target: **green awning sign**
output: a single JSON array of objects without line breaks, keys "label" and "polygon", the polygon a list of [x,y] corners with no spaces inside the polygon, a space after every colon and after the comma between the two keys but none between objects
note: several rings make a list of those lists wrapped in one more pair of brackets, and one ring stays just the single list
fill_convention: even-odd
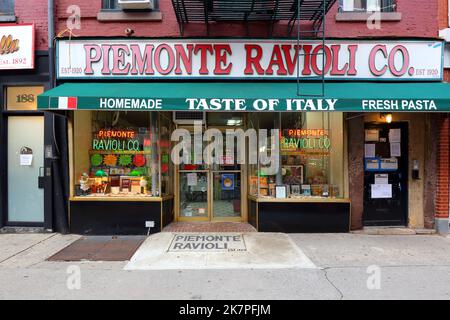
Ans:
[{"label": "green awning sign", "polygon": [[378,112],[450,112],[450,84],[437,82],[433,83],[394,83],[350,82],[326,83],[322,92],[322,83],[301,83],[299,87],[300,95],[297,95],[297,83],[277,82],[245,82],[221,83],[217,82],[203,83],[160,83],[65,83],[38,96],[38,110],[93,110],[116,111],[212,111],[269,112],[273,111],[288,112],[297,111]]}]

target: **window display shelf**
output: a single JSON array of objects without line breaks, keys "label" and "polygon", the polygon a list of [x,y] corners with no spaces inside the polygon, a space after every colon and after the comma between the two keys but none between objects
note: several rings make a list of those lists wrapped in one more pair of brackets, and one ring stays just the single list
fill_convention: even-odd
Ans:
[{"label": "window display shelf", "polygon": [[77,196],[68,198],[71,201],[120,201],[118,202],[125,201],[136,201],[155,202],[159,202],[171,199],[173,198],[173,195],[169,195],[160,197],[155,197],[148,195],[117,195],[104,194],[100,195]]},{"label": "window display shelf", "polygon": [[313,196],[309,197],[302,197],[280,198],[268,197],[260,196],[258,197],[249,195],[247,199],[257,202],[275,202],[281,203],[279,202],[290,203],[351,203],[350,199],[344,198],[338,198],[316,197]]}]

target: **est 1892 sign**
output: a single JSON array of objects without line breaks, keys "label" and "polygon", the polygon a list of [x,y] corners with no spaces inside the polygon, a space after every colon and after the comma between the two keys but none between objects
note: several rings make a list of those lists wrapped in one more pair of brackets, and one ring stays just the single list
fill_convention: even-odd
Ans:
[{"label": "est 1892 sign", "polygon": [[25,69],[34,69],[34,36],[35,32],[33,24],[29,24],[11,25],[7,24],[5,25],[0,25],[0,70]]},{"label": "est 1892 sign", "polygon": [[364,80],[399,80],[436,81],[442,78],[442,65],[443,43],[436,41],[327,41],[324,48],[321,41],[303,41],[298,44],[296,40],[191,39],[92,39],[59,40],[57,46],[58,51],[57,74],[60,79],[98,79],[111,78],[168,79],[172,78],[185,79],[278,79],[293,80],[297,78],[297,66],[302,79],[317,79],[324,71],[326,79]]}]

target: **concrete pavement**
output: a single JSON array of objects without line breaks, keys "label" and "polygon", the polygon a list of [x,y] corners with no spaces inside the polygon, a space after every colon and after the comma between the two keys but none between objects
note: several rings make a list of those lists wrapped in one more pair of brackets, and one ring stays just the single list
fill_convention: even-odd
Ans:
[{"label": "concrete pavement", "polygon": [[79,237],[72,235],[7,235],[0,235],[0,299],[280,299],[450,299],[450,239],[434,235],[424,236],[375,236],[347,234],[343,235],[330,234],[320,235],[295,234],[289,236],[319,269],[286,268],[282,269],[224,269],[124,271],[126,262],[87,262],[73,263],[44,261],[50,256]]},{"label": "concrete pavement", "polygon": [[[125,270],[163,270],[176,269],[180,270],[189,269],[195,270],[204,269],[266,269],[289,268],[317,268],[294,243],[288,235],[281,233],[261,233],[253,232],[240,234],[236,233],[176,233],[162,232],[147,239],[140,247],[126,266]],[[216,236],[234,239],[234,241],[214,241]],[[203,246],[212,245],[210,250]],[[195,240],[198,236],[199,240]]]}]

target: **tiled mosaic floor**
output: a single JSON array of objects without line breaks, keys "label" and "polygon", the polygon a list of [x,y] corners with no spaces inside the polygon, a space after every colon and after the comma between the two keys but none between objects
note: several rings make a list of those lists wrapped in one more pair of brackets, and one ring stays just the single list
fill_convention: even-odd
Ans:
[{"label": "tiled mosaic floor", "polygon": [[161,231],[166,232],[227,232],[234,232],[243,233],[252,232],[256,232],[256,229],[248,223],[232,222],[174,222],[166,227]]},{"label": "tiled mosaic floor", "polygon": [[[236,209],[232,201],[220,200],[214,200],[213,203],[214,217],[240,217],[240,202]],[[185,217],[204,217],[208,216],[207,211],[207,202],[189,202],[185,208],[181,211],[181,215]]]}]

